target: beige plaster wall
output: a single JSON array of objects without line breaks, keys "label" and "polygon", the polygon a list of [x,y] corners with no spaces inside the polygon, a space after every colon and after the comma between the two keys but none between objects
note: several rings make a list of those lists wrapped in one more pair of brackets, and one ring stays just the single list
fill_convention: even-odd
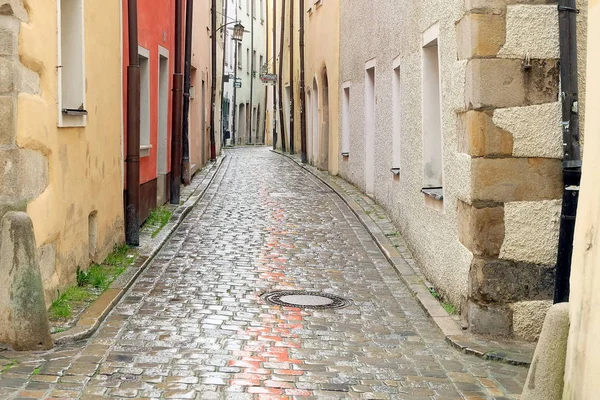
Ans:
[{"label": "beige plaster wall", "polygon": [[593,39],[588,42],[587,85],[586,153],[583,164],[583,172],[574,245],[574,251],[571,276],[570,315],[571,325],[569,335],[565,376],[564,399],[591,399],[596,397],[600,391],[600,381],[598,377],[600,370],[600,344],[597,339],[600,335],[600,270],[600,244],[599,240],[600,212],[600,158],[595,154],[600,146],[600,77],[597,72],[600,68],[600,43],[595,39],[600,37],[600,0],[590,0],[588,4],[589,29],[588,37]]},{"label": "beige plaster wall", "polygon": [[[484,37],[498,37],[498,44],[490,40],[480,45],[496,45],[497,49],[479,47],[477,42],[462,41],[462,46],[472,46],[482,53],[488,52],[501,58],[512,58],[519,64],[528,57],[558,58],[558,27],[556,6],[534,2],[497,0],[493,4],[481,1],[482,7],[498,6],[497,15],[506,15],[506,36],[490,23],[472,27],[467,24],[456,24],[465,14],[467,6],[476,9],[477,1],[451,1],[427,0],[419,2],[390,0],[374,2],[341,2],[340,83],[350,85],[350,154],[347,160],[339,156],[340,175],[365,190],[364,91],[365,62],[375,62],[376,119],[374,199],[385,207],[406,239],[426,275],[439,290],[456,305],[460,305],[468,292],[469,272],[473,254],[459,242],[457,204],[459,200],[470,203],[481,195],[474,183],[483,178],[477,163],[483,160],[460,152],[461,114],[474,107],[466,93],[480,94],[489,88],[501,89],[505,82],[495,83],[483,72],[474,70],[483,56],[475,56],[468,71],[465,52],[470,50],[459,46],[458,32],[465,37],[482,37],[480,32],[460,33],[464,26],[490,30]],[[435,24],[439,25],[439,51],[441,83],[444,200],[439,211],[427,206],[420,190],[423,186],[422,77],[422,34]],[[501,259],[538,264],[553,264],[556,252],[557,210],[561,205],[549,194],[550,201],[508,202],[505,208],[505,233]],[[532,100],[529,106],[502,108],[502,102],[493,105],[501,107],[490,113],[494,124],[510,134],[513,148],[505,157],[562,158],[560,107],[557,98],[548,103]],[[398,113],[401,122],[400,145],[400,176],[396,179],[391,172],[393,157],[393,115]],[[400,107],[393,110],[393,69],[396,64],[400,69]],[[527,101],[514,101],[523,105]]]},{"label": "beige plaster wall", "polygon": [[[42,275],[47,303],[55,298],[59,290],[74,282],[76,267],[86,268],[90,262],[103,260],[115,244],[123,240],[122,159],[122,91],[121,31],[120,24],[121,12],[120,1],[86,1],[84,7],[86,93],[87,125],[81,128],[58,128],[57,83],[57,0],[27,0],[28,22],[22,22],[19,40],[19,54],[21,62],[39,77],[39,88],[29,93],[22,92],[18,97],[17,130],[16,144],[19,148],[39,151],[46,157],[48,165],[48,184],[39,196],[28,203],[26,212],[32,217],[40,258]],[[98,220],[97,248],[94,254],[90,254],[88,243],[88,215],[96,211]]]},{"label": "beige plaster wall", "polygon": [[[339,109],[340,83],[339,79],[340,45],[340,0],[334,0],[320,1],[316,3],[312,0],[305,0],[305,39],[306,43],[305,58],[305,82],[307,94],[312,93],[313,81],[316,80],[319,92],[319,116],[320,135],[324,135],[323,128],[324,111],[323,102],[323,71],[327,70],[328,85],[329,113],[328,168],[331,174],[336,175],[338,171],[338,156],[340,152],[339,135]],[[310,122],[307,117],[307,136],[309,136],[311,131]],[[312,141],[307,137],[307,148]],[[310,105],[306,102],[308,112]],[[308,155],[312,154],[309,148]]]},{"label": "beige plaster wall", "polygon": [[[211,93],[211,34],[210,30],[211,24],[210,1],[196,1],[194,5],[193,38],[192,45],[192,66],[195,70],[194,80],[190,83],[194,86],[194,98],[190,102],[190,162],[199,169],[210,159],[210,140],[209,136]],[[204,103],[202,97],[202,83],[203,79],[205,87]],[[204,131],[202,127],[203,112],[205,120]],[[215,112],[215,119],[219,120],[219,113]],[[220,26],[220,19],[218,18],[218,26]],[[221,39],[219,34],[217,40]]]},{"label": "beige plaster wall", "polygon": [[[340,175],[365,190],[364,97],[365,64],[372,59],[376,62],[375,74],[376,114],[374,199],[391,214],[396,225],[406,238],[417,261],[427,276],[440,291],[455,304],[459,305],[468,288],[468,274],[473,255],[458,241],[457,218],[457,199],[469,196],[470,157],[457,153],[458,112],[464,111],[465,75],[466,61],[457,61],[457,32],[456,23],[464,13],[462,1],[427,0],[418,2],[385,0],[376,2],[341,2],[340,83],[350,84],[350,136],[349,157],[345,159],[338,154]],[[426,206],[424,196],[420,191],[423,186],[421,89],[422,33],[439,23],[439,52],[441,72],[444,175],[444,204],[441,212]],[[399,180],[389,171],[393,166],[393,113],[399,113],[401,118],[400,171]],[[394,61],[400,58],[400,107],[396,111],[392,107],[392,89]]]}]

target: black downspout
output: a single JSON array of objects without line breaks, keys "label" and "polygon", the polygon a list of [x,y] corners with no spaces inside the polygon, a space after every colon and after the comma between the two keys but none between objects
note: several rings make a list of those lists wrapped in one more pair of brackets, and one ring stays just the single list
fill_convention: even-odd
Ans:
[{"label": "black downspout", "polygon": [[[226,30],[223,36],[223,54],[222,69],[221,90],[221,128],[222,146],[224,146],[226,142],[225,133],[227,129],[226,128],[224,123],[225,121],[224,93],[225,73],[226,59],[227,39],[227,35]],[[228,6],[229,0],[225,0],[224,14],[226,23],[227,23],[228,13]]]},{"label": "black downspout", "polygon": [[181,175],[181,144],[182,118],[183,88],[183,77],[181,69],[181,47],[182,19],[182,0],[176,0],[175,13],[175,47],[172,104],[172,124],[171,157],[170,197],[170,204],[180,204]]},{"label": "black downspout", "polygon": [[251,0],[251,9],[250,13],[251,27],[251,49],[250,54],[251,60],[250,83],[250,120],[248,132],[248,142],[246,143],[252,144],[252,138],[253,126],[255,121],[253,121],[253,93],[254,79],[255,63],[254,36],[254,22],[255,0]]},{"label": "black downspout", "polygon": [[300,124],[301,128],[300,132],[301,138],[301,161],[304,165],[308,162],[307,157],[307,143],[305,97],[305,36],[305,21],[304,0],[299,0],[300,10],[300,29],[299,33],[300,55]]},{"label": "black downspout", "polygon": [[279,84],[278,93],[279,97],[278,102],[279,107],[281,148],[284,153],[286,150],[285,130],[284,126],[284,119],[283,100],[282,96],[283,92],[283,56],[284,44],[285,22],[285,16],[286,0],[282,0],[281,22],[280,31],[280,38],[279,61],[279,78],[278,82]]},{"label": "black downspout", "polygon": [[560,226],[555,285],[554,303],[568,302],[570,289],[569,281],[570,277],[574,234],[581,176],[581,156],[578,105],[578,75],[577,52],[577,18],[576,0],[559,0],[560,64],[561,74],[562,123],[564,156],[563,160],[563,174],[564,188]]},{"label": "black downspout", "polygon": [[185,52],[184,77],[183,109],[182,140],[182,181],[185,185],[189,185],[191,179],[190,172],[189,141],[189,117],[190,99],[191,77],[191,62],[193,31],[193,0],[187,0],[186,3]]},{"label": "black downspout", "polygon": [[126,176],[127,185],[125,218],[126,226],[126,243],[132,246],[139,246],[139,205],[140,201],[139,178],[140,123],[140,71],[138,51],[138,33],[137,0],[128,0],[128,29],[129,63],[127,70],[127,143]]},{"label": "black downspout", "polygon": [[[277,0],[273,0],[273,25],[272,29],[273,41],[273,60],[272,73],[275,74],[277,73],[276,67],[277,59],[277,49],[276,20],[277,20],[276,7]],[[272,132],[273,149],[276,150],[277,146],[277,94],[277,83],[273,82],[273,133]]]},{"label": "black downspout", "polygon": [[289,113],[290,117],[289,148],[289,153],[294,154],[295,147],[294,138],[295,131],[294,122],[295,113],[294,104],[294,36],[294,10],[295,2],[292,0],[290,6],[290,33],[289,31],[290,39],[289,51],[290,53],[290,63],[289,68],[290,78],[290,109]]},{"label": "black downspout", "polygon": [[217,34],[216,19],[217,17],[216,0],[212,0],[211,3],[211,67],[212,74],[211,79],[211,102],[210,125],[210,159],[214,161],[216,158],[215,125],[215,108],[216,94],[217,68]]}]

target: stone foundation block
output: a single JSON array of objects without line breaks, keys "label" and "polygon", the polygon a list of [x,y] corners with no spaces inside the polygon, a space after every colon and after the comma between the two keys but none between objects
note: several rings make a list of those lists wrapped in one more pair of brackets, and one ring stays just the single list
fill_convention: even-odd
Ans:
[{"label": "stone foundation block", "polygon": [[539,341],[537,345],[521,398],[523,400],[563,400],[563,389],[568,337],[570,325],[569,316],[569,303],[561,303],[553,306],[549,309],[545,319]]},{"label": "stone foundation block", "polygon": [[0,191],[3,195],[8,196],[27,199],[36,197],[43,192],[47,185],[48,179],[48,162],[46,158],[42,153],[32,150],[24,150],[16,148],[5,150],[0,150]]},{"label": "stone foundation block", "polygon": [[0,145],[13,145],[15,140],[16,130],[16,99],[12,96],[0,96]]},{"label": "stone foundation block", "polygon": [[44,291],[39,266],[37,260],[37,252],[32,222],[28,215],[22,212],[9,212],[1,219],[0,230],[0,342],[8,343],[16,350],[36,350],[52,348],[52,342],[44,297]]},{"label": "stone foundation block", "polygon": [[562,171],[561,160],[540,158],[500,158],[494,159],[476,158],[472,160],[471,181],[472,193],[471,198],[475,200],[499,202],[528,201],[551,200],[562,198]]},{"label": "stone foundation block", "polygon": [[467,109],[483,109],[513,107],[555,102],[558,97],[559,69],[557,60],[532,60],[530,69],[524,70],[522,59],[508,59],[491,58],[487,59],[473,59],[468,62],[466,74],[466,87],[465,96]]},{"label": "stone foundation block", "polygon": [[0,16],[0,56],[14,56],[18,54],[18,35],[20,27],[19,23],[16,19],[6,16]]},{"label": "stone foundation block", "polygon": [[511,336],[512,311],[508,307],[502,306],[487,306],[478,304],[472,301],[468,301],[467,318],[469,324],[469,328],[472,333],[499,336]]},{"label": "stone foundation block", "polygon": [[12,57],[0,57],[0,93],[5,94],[11,93],[17,89],[18,77],[18,72],[16,67],[16,63]]},{"label": "stone foundation block", "polygon": [[458,230],[460,242],[475,255],[492,257],[499,255],[504,239],[504,207],[477,208],[459,200],[458,203]]},{"label": "stone foundation block", "polygon": [[511,308],[513,312],[513,319],[512,323],[513,327],[513,333],[516,338],[527,341],[537,341],[540,335],[546,314],[548,310],[552,305],[552,300],[547,300],[543,301],[532,301],[520,302],[512,304]]},{"label": "stone foundation block", "polygon": [[468,14],[461,19],[457,25],[458,47],[458,59],[467,59],[477,57],[495,56],[502,47],[506,39],[506,25],[504,16],[500,15],[486,14]]},{"label": "stone foundation block", "polygon": [[521,301],[538,300],[547,300],[553,297],[555,270],[553,266],[547,266],[501,260],[496,259],[488,260],[481,258],[475,258],[472,263],[469,275],[469,298],[481,304],[507,304]]},{"label": "stone foundation block", "polygon": [[458,140],[458,151],[475,157],[496,156],[511,156],[513,152],[514,141],[511,133],[497,127],[492,120],[492,116],[485,112],[469,111],[461,115]]}]

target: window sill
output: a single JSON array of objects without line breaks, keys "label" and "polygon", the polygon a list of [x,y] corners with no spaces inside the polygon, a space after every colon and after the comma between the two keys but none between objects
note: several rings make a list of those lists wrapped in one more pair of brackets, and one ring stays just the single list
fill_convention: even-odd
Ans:
[{"label": "window sill", "polygon": [[341,156],[346,159],[349,158],[349,152],[343,152],[342,151]]},{"label": "window sill", "polygon": [[393,168],[390,170],[394,176],[399,176],[400,174],[400,168]]},{"label": "window sill", "polygon": [[146,157],[150,156],[150,150],[152,149],[152,145],[151,144],[149,145],[141,145],[140,148],[140,157]]},{"label": "window sill", "polygon": [[435,200],[439,201],[443,201],[443,187],[430,187],[426,188],[422,188],[421,191],[423,193],[427,196],[432,198]]}]

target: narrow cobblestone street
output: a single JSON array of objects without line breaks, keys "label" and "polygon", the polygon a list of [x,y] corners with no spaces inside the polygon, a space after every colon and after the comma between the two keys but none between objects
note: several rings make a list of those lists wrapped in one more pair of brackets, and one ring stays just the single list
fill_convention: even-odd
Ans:
[{"label": "narrow cobblestone street", "polygon": [[[410,294],[356,217],[337,195],[291,161],[262,147],[230,150],[216,178],[200,202],[92,338],[45,353],[3,354],[20,362],[0,378],[0,398],[175,398],[198,399],[304,398],[425,399],[494,399],[519,398],[528,369],[467,356],[450,347]],[[333,310],[304,310],[267,305],[259,296],[266,291],[300,289],[334,294],[352,301],[349,307]]]}]

